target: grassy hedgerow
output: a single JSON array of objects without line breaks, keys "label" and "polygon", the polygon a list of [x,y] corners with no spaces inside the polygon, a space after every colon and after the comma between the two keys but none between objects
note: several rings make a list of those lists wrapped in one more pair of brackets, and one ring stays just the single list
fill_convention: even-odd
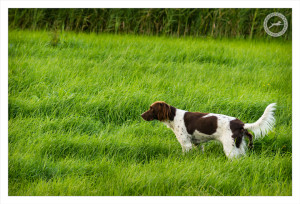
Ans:
[{"label": "grassy hedgerow", "polygon": [[[287,19],[289,25],[286,33],[279,39],[292,40],[292,8],[124,8],[59,8],[10,8],[8,17],[9,23],[9,27],[13,29],[50,30],[54,30],[59,29],[67,31],[83,32],[112,33],[118,34],[123,33],[129,34],[150,35],[181,36],[204,36],[232,38],[273,38],[266,33],[264,29],[264,20],[269,13],[278,12],[284,15]],[[271,32],[278,33],[282,28],[282,26],[271,28]],[[269,23],[283,21],[277,17],[273,17]]]},{"label": "grassy hedgerow", "polygon": [[[215,40],[207,38],[175,38],[126,35],[59,33],[59,41],[54,47],[51,43],[51,34],[44,32],[20,31],[9,31],[9,195],[234,195],[292,195],[292,42],[272,42],[240,40]],[[220,113],[237,117],[245,122],[254,122],[260,117],[268,104],[274,102],[278,104],[276,112],[276,125],[274,131],[264,138],[254,142],[254,150],[248,152],[246,156],[237,160],[231,161],[226,158],[219,143],[215,142],[205,143],[205,153],[195,150],[188,154],[182,156],[181,148],[172,131],[159,122],[144,122],[140,116],[155,100],[162,100],[178,108],[193,111]]]}]

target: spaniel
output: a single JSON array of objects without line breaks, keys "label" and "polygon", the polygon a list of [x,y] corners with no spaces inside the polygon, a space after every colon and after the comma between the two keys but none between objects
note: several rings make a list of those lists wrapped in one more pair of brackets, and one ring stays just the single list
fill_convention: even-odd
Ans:
[{"label": "spaniel", "polygon": [[167,125],[175,134],[177,139],[181,145],[183,152],[187,152],[192,149],[193,145],[197,145],[212,140],[220,141],[223,145],[223,150],[228,158],[234,158],[245,154],[246,148],[245,136],[249,139],[249,148],[253,147],[253,135],[247,131],[250,130],[254,133],[255,138],[264,137],[273,127],[275,123],[274,112],[276,104],[274,103],[268,105],[263,114],[255,123],[244,123],[240,120],[234,117],[218,114],[210,113],[190,112],[178,109],[162,101],[157,101],[151,105],[149,110],[145,112],[141,115],[143,119],[147,121],[158,120]]}]

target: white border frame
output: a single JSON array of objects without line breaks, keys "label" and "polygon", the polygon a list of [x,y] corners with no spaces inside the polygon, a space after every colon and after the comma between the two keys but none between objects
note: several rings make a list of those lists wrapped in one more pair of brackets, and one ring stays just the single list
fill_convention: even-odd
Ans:
[{"label": "white border frame", "polygon": [[[299,76],[300,61],[300,45],[299,41],[300,31],[300,1],[204,1],[25,1],[5,1],[1,0],[1,30],[0,34],[1,40],[1,53],[0,86],[1,102],[0,110],[1,150],[1,199],[1,203],[21,203],[25,204],[56,203],[97,203],[102,202],[109,203],[113,202],[138,203],[175,202],[186,202],[219,203],[242,203],[246,204],[261,203],[283,204],[281,203],[300,203],[299,172],[300,172],[299,165],[299,143],[300,139],[299,128],[295,125],[299,120],[299,116],[295,115],[295,112],[299,113],[299,106],[294,105],[299,104],[299,92],[294,91],[299,87],[300,80],[297,80]],[[292,8],[292,14],[293,26],[292,30],[293,42],[292,41],[293,57],[292,61],[293,69],[293,143],[293,190],[292,188],[293,196],[235,196],[220,197],[214,196],[208,197],[204,196],[194,197],[187,196],[175,197],[139,197],[99,196],[89,197],[85,196],[79,197],[62,197],[16,196],[8,196],[8,102],[8,8]]]}]

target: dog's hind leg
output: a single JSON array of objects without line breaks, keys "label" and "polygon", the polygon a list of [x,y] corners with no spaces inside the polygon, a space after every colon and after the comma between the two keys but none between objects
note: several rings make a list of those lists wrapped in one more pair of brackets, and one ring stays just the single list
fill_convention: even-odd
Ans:
[{"label": "dog's hind leg", "polygon": [[250,148],[248,149],[252,149],[253,147],[253,135],[252,134],[247,131],[249,130],[244,129],[244,132],[243,132],[246,137],[248,137],[249,141],[248,147]]}]

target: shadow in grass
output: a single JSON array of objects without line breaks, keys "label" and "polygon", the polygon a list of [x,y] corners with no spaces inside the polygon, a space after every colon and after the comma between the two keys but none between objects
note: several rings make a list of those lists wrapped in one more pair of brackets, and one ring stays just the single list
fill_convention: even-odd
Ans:
[{"label": "shadow in grass", "polygon": [[70,158],[75,158],[79,159],[92,160],[98,159],[104,157],[112,159],[116,161],[142,163],[148,162],[159,157],[166,157],[171,154],[173,154],[178,150],[175,148],[171,148],[165,147],[161,144],[139,143],[132,143],[134,144],[127,143],[108,141],[110,140],[99,142],[91,141],[85,142],[66,140],[57,139],[52,141],[44,143],[40,151],[40,155],[44,156],[46,155],[56,160],[57,160],[69,157]]},{"label": "shadow in grass", "polygon": [[288,138],[280,138],[280,139],[276,137],[266,137],[264,138],[259,140],[255,140],[254,143],[254,148],[251,150],[250,151],[258,155],[264,153],[271,155],[269,156],[274,155],[279,153],[280,155],[291,154],[292,152],[292,144],[290,139]]},{"label": "shadow in grass", "polygon": [[10,182],[17,182],[22,181],[25,179],[31,181],[38,179],[42,179],[49,180],[56,177],[63,177],[67,175],[97,175],[98,177],[110,175],[114,176],[116,169],[116,165],[125,165],[140,164],[144,164],[160,158],[165,158],[171,155],[181,155],[181,151],[176,148],[171,148],[165,147],[160,144],[138,143],[130,144],[114,141],[103,141],[101,142],[91,139],[91,141],[80,141],[68,140],[64,138],[56,138],[49,141],[45,140],[39,144],[39,148],[35,148],[34,152],[28,152],[23,158],[19,155],[11,156],[9,159],[9,176]]},{"label": "shadow in grass", "polygon": [[[43,144],[43,148],[40,149],[40,155],[46,155],[56,160],[67,158],[67,157],[72,158],[90,160],[96,160],[104,157],[112,159],[118,162],[138,163],[143,164],[155,159],[168,157],[174,155],[180,157],[182,154],[180,146],[176,144],[167,146],[163,144],[147,142],[139,143],[127,143],[107,140],[99,142],[94,140],[85,142],[56,139],[54,140]],[[290,140],[283,138],[279,140],[273,137],[256,140],[254,144],[254,149],[248,150],[258,155],[265,153],[272,155],[279,153],[282,154],[287,154],[292,152]],[[215,141],[204,143],[205,149],[203,155],[224,155],[222,144]],[[197,147],[196,151],[192,151],[192,154],[202,155],[201,147]]]},{"label": "shadow in grass", "polygon": [[42,158],[37,155],[30,155],[30,157],[24,158],[19,157],[17,158],[11,158],[9,162],[9,173],[8,177],[9,179],[9,183],[21,183],[25,181],[30,182],[40,179],[48,181],[54,178],[59,178],[67,176],[95,176],[99,177],[106,176],[114,176],[116,173],[115,166],[106,160],[97,162],[97,166],[92,163],[87,163],[82,160],[73,160],[61,162],[55,162],[52,158],[42,157]]},{"label": "shadow in grass", "polygon": [[[279,138],[275,137],[270,136],[270,137],[266,136],[265,138],[257,140],[254,141],[254,147],[253,149],[249,149],[245,152],[254,154],[259,155],[265,154],[271,156],[278,154],[282,155],[282,156],[291,154],[292,152],[292,144],[290,139],[288,138],[283,138],[277,139]],[[223,151],[223,146],[220,142],[216,141],[209,141],[211,142],[204,143],[204,155],[209,156],[216,157],[220,155],[226,157]],[[201,154],[202,152],[200,147],[197,147],[197,152]],[[248,145],[248,140],[246,142]]]}]

